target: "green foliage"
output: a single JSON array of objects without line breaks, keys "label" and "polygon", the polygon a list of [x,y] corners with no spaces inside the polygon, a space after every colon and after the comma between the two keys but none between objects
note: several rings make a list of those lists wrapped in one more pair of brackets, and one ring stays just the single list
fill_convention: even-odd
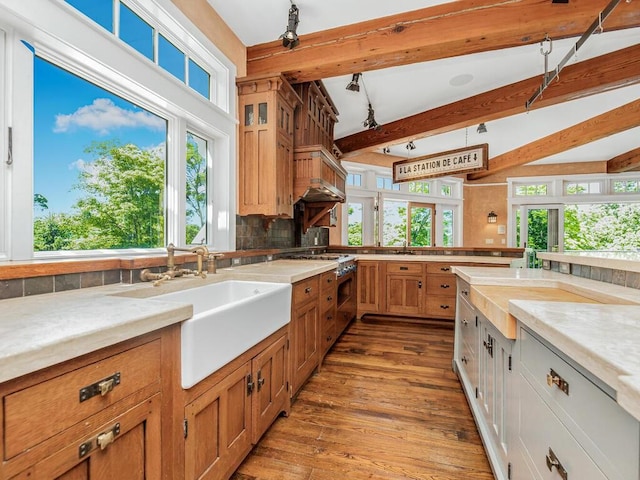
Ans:
[{"label": "green foliage", "polygon": [[576,205],[566,205],[565,210],[565,250],[636,250],[640,248],[640,204],[612,204]]},{"label": "green foliage", "polygon": [[433,221],[432,214],[432,209],[428,207],[413,207],[411,210],[411,223],[410,240],[409,244],[413,246],[432,246],[432,225]]},{"label": "green foliage", "polygon": [[[90,144],[86,151],[95,157],[80,174],[78,183],[74,187],[85,194],[74,204],[72,214],[53,214],[43,217],[37,217],[34,223],[34,251],[51,250],[159,247],[164,244],[164,213],[163,202],[164,180],[164,160],[154,152],[143,150],[133,144],[123,145],[111,141]],[[34,204],[43,210],[48,200],[37,193],[34,197]]]},{"label": "green foliage", "polygon": [[198,144],[194,141],[193,136],[188,135],[187,140],[186,179],[186,204],[187,202],[186,217],[187,222],[186,231],[186,242],[190,244],[205,224],[206,226],[207,206],[207,197],[206,193],[207,179],[207,170],[206,159],[199,153]]},{"label": "green foliage", "polygon": [[[361,246],[363,240],[362,221],[352,222],[350,221],[347,226],[348,234],[348,245],[353,246]],[[354,209],[352,205],[348,205],[348,218],[351,218],[354,212]],[[362,208],[360,205],[360,218],[362,214]]]}]

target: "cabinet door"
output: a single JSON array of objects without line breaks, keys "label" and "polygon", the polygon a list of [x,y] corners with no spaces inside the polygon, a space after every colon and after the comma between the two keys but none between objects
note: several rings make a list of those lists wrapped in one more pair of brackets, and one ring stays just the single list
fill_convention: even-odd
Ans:
[{"label": "cabinet door", "polygon": [[251,399],[248,387],[251,371],[251,363],[247,362],[209,390],[185,407],[185,413],[187,436],[185,442],[185,479],[213,479],[222,478],[251,448],[250,426],[251,416]]},{"label": "cabinet door", "polygon": [[401,275],[387,275],[386,280],[386,312],[393,314],[420,315],[422,310],[423,276]]},{"label": "cabinet door", "polygon": [[287,335],[284,335],[252,360],[252,370],[255,383],[252,402],[253,432],[252,442],[255,444],[269,427],[275,418],[283,411],[288,411],[290,398],[287,389],[287,372],[288,364]]},{"label": "cabinet door", "polygon": [[293,148],[290,140],[279,135],[277,140],[276,159],[276,204],[277,214],[289,217],[293,217]]},{"label": "cabinet door", "polygon": [[380,313],[380,276],[379,263],[376,261],[358,261],[357,268],[357,310],[359,319],[365,313]]},{"label": "cabinet door", "polygon": [[290,325],[291,345],[290,353],[292,369],[292,388],[293,394],[295,394],[319,364],[319,349],[320,345],[319,340],[319,312],[317,298],[296,308],[292,316],[292,321]]},{"label": "cabinet door", "polygon": [[103,425],[91,436],[82,438],[16,476],[12,480],[22,479],[107,480],[118,478],[136,480],[161,479],[161,468],[160,464],[162,456],[160,426],[160,394],[156,395]]}]

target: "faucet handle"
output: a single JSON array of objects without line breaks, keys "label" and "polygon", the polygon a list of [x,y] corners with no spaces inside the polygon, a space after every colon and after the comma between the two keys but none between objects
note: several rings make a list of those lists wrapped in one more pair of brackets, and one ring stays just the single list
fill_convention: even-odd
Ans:
[{"label": "faucet handle", "polygon": [[215,274],[216,272],[216,258],[223,257],[225,257],[223,253],[214,252],[210,252],[207,259],[207,273],[211,274]]}]

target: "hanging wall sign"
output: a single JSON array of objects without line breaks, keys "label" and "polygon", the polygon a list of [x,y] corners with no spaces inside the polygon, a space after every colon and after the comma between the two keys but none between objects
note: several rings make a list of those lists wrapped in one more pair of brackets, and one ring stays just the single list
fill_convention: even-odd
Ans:
[{"label": "hanging wall sign", "polygon": [[422,157],[395,162],[393,164],[393,179],[394,183],[398,183],[412,181],[420,179],[436,177],[487,170],[488,166],[488,144],[482,144]]}]

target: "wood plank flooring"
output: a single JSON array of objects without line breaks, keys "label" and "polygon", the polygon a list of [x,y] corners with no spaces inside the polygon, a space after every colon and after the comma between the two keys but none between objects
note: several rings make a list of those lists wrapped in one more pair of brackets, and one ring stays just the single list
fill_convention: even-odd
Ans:
[{"label": "wood plank flooring", "polygon": [[494,479],[467,403],[457,378],[450,367],[453,350],[453,326],[435,321],[420,324],[383,320],[352,322],[327,356],[320,373],[314,375],[301,390],[288,418],[279,418],[232,477],[232,480],[324,480],[399,479],[459,480]]}]

